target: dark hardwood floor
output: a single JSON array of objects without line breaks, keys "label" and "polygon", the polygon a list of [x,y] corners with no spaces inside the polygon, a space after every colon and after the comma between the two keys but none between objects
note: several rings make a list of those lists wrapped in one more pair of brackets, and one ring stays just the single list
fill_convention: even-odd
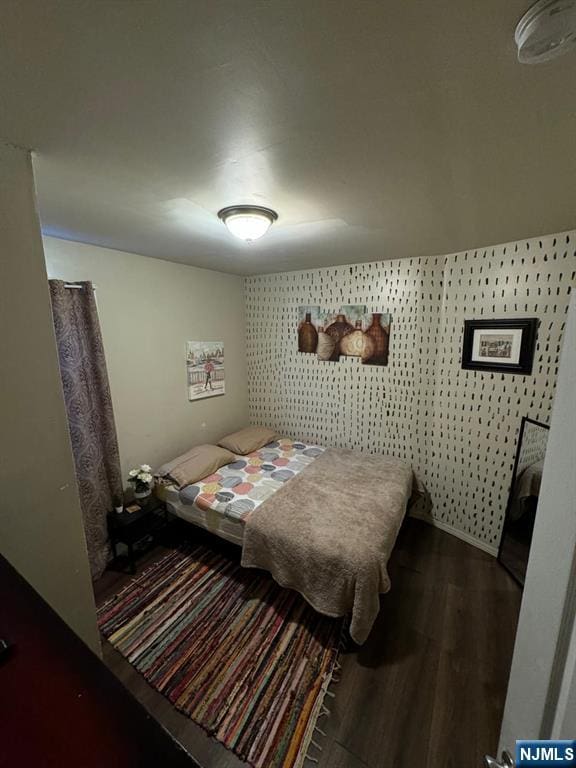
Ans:
[{"label": "dark hardwood floor", "polygon": [[[504,702],[521,596],[520,589],[493,557],[421,521],[409,519],[401,532],[390,565],[392,591],[381,598],[381,613],[366,645],[351,648],[343,655],[341,681],[330,688],[337,696],[326,701],[332,715],[320,719],[319,725],[327,734],[320,739],[324,750],[317,754],[320,768],[480,768],[484,753],[495,754]],[[105,641],[104,661],[153,715],[176,737],[179,742],[206,768],[239,768],[244,764],[186,717],[180,714]],[[99,602],[125,584],[129,576],[108,571],[96,585],[96,595]],[[190,536],[240,556],[238,549],[191,527],[174,526],[172,537]],[[140,564],[139,570],[165,552],[167,547],[156,547]]]}]

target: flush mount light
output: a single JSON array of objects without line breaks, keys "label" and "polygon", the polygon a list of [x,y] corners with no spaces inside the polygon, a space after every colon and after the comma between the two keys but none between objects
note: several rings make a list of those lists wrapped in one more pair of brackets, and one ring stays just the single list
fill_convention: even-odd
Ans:
[{"label": "flush mount light", "polygon": [[247,242],[251,242],[260,238],[267,232],[272,223],[278,219],[278,214],[271,209],[265,207],[249,205],[238,205],[224,208],[218,212],[218,216],[224,223],[233,235]]},{"label": "flush mount light", "polygon": [[516,27],[515,38],[518,49],[518,59],[521,63],[532,64],[548,61],[565,53],[576,45],[576,0],[538,0],[523,16]]}]

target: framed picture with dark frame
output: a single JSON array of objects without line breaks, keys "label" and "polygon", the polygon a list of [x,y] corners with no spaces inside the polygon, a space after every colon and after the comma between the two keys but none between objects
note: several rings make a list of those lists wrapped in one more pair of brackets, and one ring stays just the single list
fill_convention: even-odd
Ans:
[{"label": "framed picture with dark frame", "polygon": [[462,361],[462,368],[467,369],[531,375],[538,323],[538,318],[514,318],[501,320],[496,319],[466,320],[464,326]]}]

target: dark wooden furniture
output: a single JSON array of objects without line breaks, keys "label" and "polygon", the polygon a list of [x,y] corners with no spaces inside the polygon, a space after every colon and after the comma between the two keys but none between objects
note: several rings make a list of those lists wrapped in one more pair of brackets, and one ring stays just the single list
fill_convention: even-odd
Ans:
[{"label": "dark wooden furniture", "polygon": [[174,739],[136,700],[110,671],[66,625],[21,576],[0,555],[0,637],[8,641],[11,648],[0,656],[0,768],[165,768],[199,768],[197,764]]},{"label": "dark wooden furniture", "polygon": [[119,542],[127,545],[130,573],[135,574],[135,555],[134,548],[137,543],[149,536],[156,536],[168,523],[168,512],[165,504],[152,494],[146,499],[135,501],[142,509],[137,512],[130,513],[125,510],[121,513],[110,512],[107,519],[108,525],[108,530],[114,558],[117,559],[117,546]]}]

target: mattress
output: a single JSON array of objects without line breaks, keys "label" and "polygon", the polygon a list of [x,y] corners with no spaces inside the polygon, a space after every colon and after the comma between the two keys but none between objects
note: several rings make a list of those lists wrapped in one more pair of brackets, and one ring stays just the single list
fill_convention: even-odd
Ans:
[{"label": "mattress", "polygon": [[173,486],[165,488],[165,500],[171,512],[186,521],[202,527],[227,540],[240,545],[243,541],[244,527],[247,517],[259,506],[324,452],[325,448],[286,438],[281,438],[245,456],[237,456],[235,461],[222,467],[215,473],[180,490]]}]

